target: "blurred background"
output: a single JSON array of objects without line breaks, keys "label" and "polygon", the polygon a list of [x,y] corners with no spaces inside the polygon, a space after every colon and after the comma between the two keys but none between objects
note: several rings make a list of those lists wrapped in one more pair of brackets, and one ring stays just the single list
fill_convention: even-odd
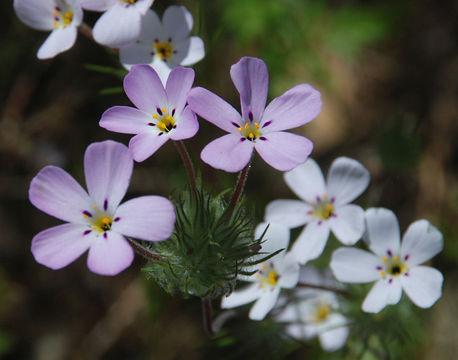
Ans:
[{"label": "blurred background", "polygon": [[[194,14],[194,33],[202,37],[206,45],[206,58],[196,65],[196,85],[208,88],[239,108],[238,95],[230,79],[229,68],[243,56],[258,56],[266,62],[270,73],[269,101],[298,83],[309,83],[322,92],[323,110],[316,120],[296,130],[316,143],[313,155],[325,171],[334,158],[341,156],[353,157],[363,163],[371,173],[370,187],[357,202],[364,207],[383,206],[391,209],[398,215],[402,231],[415,219],[426,218],[443,232],[445,249],[432,264],[444,273],[445,279],[442,297],[431,310],[415,310],[416,318],[404,324],[409,335],[389,353],[359,350],[355,342],[334,354],[322,353],[316,340],[305,344],[283,338],[274,324],[248,321],[246,308],[228,322],[220,336],[213,340],[207,338],[203,329],[200,300],[170,296],[140,272],[145,260],[138,257],[130,268],[116,277],[101,277],[88,272],[84,256],[63,270],[52,271],[36,263],[30,252],[30,241],[37,232],[60,223],[36,209],[29,203],[27,193],[30,180],[44,166],[50,164],[61,166],[83,184],[83,153],[91,142],[112,138],[127,144],[129,136],[110,133],[97,125],[103,111],[114,105],[130,105],[121,88],[123,79],[116,71],[105,73],[95,71],[98,65],[121,69],[116,52],[104,49],[80,33],[74,48],[51,60],[39,61],[35,53],[48,34],[32,30],[17,19],[10,0],[0,3],[0,246],[0,359],[233,359],[246,358],[283,359],[415,359],[456,359],[458,352],[458,138],[457,106],[458,86],[458,1],[423,1],[258,0],[166,1],[156,0],[152,9],[161,14],[168,5],[184,5]],[[154,157],[136,165],[128,197],[144,194],[173,195],[186,183],[186,175],[173,144],[167,143]],[[255,158],[247,183],[246,200],[255,206],[254,221],[262,221],[265,205],[273,199],[295,197],[286,186],[280,173]],[[205,183],[215,194],[232,186],[237,176],[212,169],[199,162],[199,154],[204,145],[221,134],[219,130],[201,120],[201,132],[186,143]],[[99,14],[85,12],[85,22],[92,26]],[[216,314],[220,305],[214,302]]]}]

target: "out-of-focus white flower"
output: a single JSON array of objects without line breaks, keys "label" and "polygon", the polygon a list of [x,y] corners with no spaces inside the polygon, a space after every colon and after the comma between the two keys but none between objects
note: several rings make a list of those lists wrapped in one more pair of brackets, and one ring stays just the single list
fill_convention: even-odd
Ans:
[{"label": "out-of-focus white flower", "polygon": [[[297,284],[299,275],[299,266],[293,257],[285,253],[287,247],[289,242],[289,230],[284,226],[277,224],[270,224],[269,228],[264,236],[265,241],[262,245],[262,258],[281,249],[286,249],[266,261],[255,266],[247,271],[256,271],[252,276],[238,276],[242,280],[254,283],[238,291],[234,291],[231,295],[222,299],[222,308],[232,308],[240,306],[256,300],[249,313],[249,318],[255,320],[263,320],[267,314],[276,304],[281,288],[292,288]],[[268,224],[262,223],[257,226],[254,237],[259,238],[265,230]]]},{"label": "out-of-focus white flower", "polygon": [[150,10],[142,17],[141,26],[141,31],[137,41],[124,47],[120,47],[120,61],[128,70],[132,65],[139,64],[148,64],[154,68],[159,75],[164,85],[170,72],[175,66],[189,66],[201,60],[205,56],[204,44],[201,38],[196,36],[188,36],[193,26],[193,18],[190,12],[184,6],[170,6],[165,11],[163,15],[162,22],[154,11]]},{"label": "out-of-focus white flower", "polygon": [[[335,294],[329,291],[310,288],[298,288],[295,293],[296,297],[298,301],[287,305],[275,318],[279,322],[287,322],[286,330],[289,335],[299,340],[308,340],[317,336],[323,349],[327,351],[334,351],[343,347],[347,340],[349,331],[348,325],[348,319],[340,313],[339,303]],[[333,281],[324,277],[313,268],[307,267],[301,270],[300,278],[299,282],[320,286],[327,286],[336,287]]]},{"label": "out-of-focus white flower", "polygon": [[115,48],[124,46],[137,40],[140,33],[142,18],[151,6],[154,0],[80,0],[81,6],[85,9],[93,11],[105,12],[97,21],[93,29],[93,35],[95,40],[100,44]]},{"label": "out-of-focus white flower", "polygon": [[363,303],[362,307],[364,311],[374,313],[381,311],[387,304],[397,304],[400,300],[403,289],[415,305],[424,308],[430,307],[440,298],[443,279],[442,274],[436,269],[426,266],[419,265],[430,259],[442,250],[443,246],[442,234],[426,220],[418,220],[411,224],[405,233],[401,245],[399,226],[396,216],[392,211],[382,208],[373,208],[366,211],[367,233],[367,240],[370,248],[374,254],[363,250],[352,248],[339,248],[333,254],[330,266],[335,276],[339,281],[353,283],[364,283],[376,281]]},{"label": "out-of-focus white flower", "polygon": [[310,158],[303,164],[284,174],[285,181],[301,200],[276,200],[267,205],[265,217],[266,221],[280,223],[292,228],[307,224],[297,239],[291,251],[301,264],[318,257],[323,251],[331,230],[339,241],[347,245],[352,245],[362,237],[364,230],[364,211],[361,207],[349,203],[356,198],[367,188],[370,176],[367,170],[357,161],[346,157],[339,157],[331,164],[326,183],[320,169],[316,162]]},{"label": "out-of-focus white flower", "polygon": [[78,0],[14,0],[14,8],[17,15],[22,22],[34,29],[46,31],[52,31],[46,40],[39,49],[37,55],[38,59],[45,59],[52,58],[59,54],[71,48],[75,42],[77,35],[77,27],[82,23],[83,13]]}]

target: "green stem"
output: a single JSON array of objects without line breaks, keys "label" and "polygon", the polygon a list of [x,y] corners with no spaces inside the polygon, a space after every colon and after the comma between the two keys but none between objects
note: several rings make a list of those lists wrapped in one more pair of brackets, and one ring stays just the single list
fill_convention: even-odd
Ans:
[{"label": "green stem", "polygon": [[149,260],[160,261],[164,260],[165,259],[161,256],[152,252],[145,248],[136,241],[132,239],[128,238],[129,241],[136,252],[140,255]]},{"label": "green stem", "polygon": [[349,293],[346,291],[338,289],[325,286],[317,285],[306,283],[298,283],[297,286],[298,287],[310,288],[328,291],[333,292],[337,294],[348,298],[351,297],[350,293]]},{"label": "green stem", "polygon": [[196,190],[196,177],[192,162],[188,152],[183,142],[181,141],[175,141],[176,146],[185,166],[187,173],[190,185],[192,190]]},{"label": "green stem", "polygon": [[215,335],[212,324],[212,308],[211,301],[207,298],[202,298],[202,303],[203,319],[203,323],[205,331],[209,337],[213,337]]},{"label": "green stem", "polygon": [[251,166],[251,161],[240,173],[237,182],[234,192],[233,192],[231,200],[227,208],[223,217],[223,219],[225,219],[230,216],[241,196],[243,192],[244,186],[247,178],[248,172]]}]

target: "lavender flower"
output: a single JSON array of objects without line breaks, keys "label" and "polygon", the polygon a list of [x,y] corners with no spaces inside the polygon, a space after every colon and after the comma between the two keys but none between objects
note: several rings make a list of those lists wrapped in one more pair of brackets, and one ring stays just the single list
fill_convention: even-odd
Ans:
[{"label": "lavender flower", "polygon": [[134,65],[124,80],[124,90],[136,108],[125,106],[116,106],[109,109],[104,112],[100,121],[100,126],[115,132],[131,134],[138,134],[131,139],[129,146],[135,160],[139,162],[144,160],[150,156],[170,138],[174,140],[181,140],[194,136],[198,130],[199,126],[196,116],[186,104],[186,96],[191,87],[194,80],[194,72],[191,68],[175,67],[170,74],[165,89],[155,70],[147,65]]},{"label": "lavender flower", "polygon": [[211,142],[201,151],[201,159],[212,167],[230,172],[237,172],[244,168],[250,160],[254,148],[263,159],[271,166],[280,171],[290,170],[305,161],[312,150],[313,146],[312,142],[304,137],[282,131],[288,129],[298,127],[314,119],[321,110],[321,102],[320,93],[307,84],[300,84],[287,91],[265,107],[268,89],[268,74],[266,64],[260,59],[249,57],[243,57],[239,62],[231,67],[231,77],[240,95],[242,116],[233,107],[216,95],[205,89],[198,87],[191,90],[188,96],[188,103],[192,110],[203,118],[229,133]]},{"label": "lavender flower", "polygon": [[63,169],[53,166],[46,166],[32,180],[29,191],[29,198],[33,205],[48,214],[69,223],[50,228],[39,233],[33,238],[31,250],[37,262],[53,269],[59,269],[68,265],[89,249],[87,264],[92,272],[102,275],[116,275],[130,265],[134,257],[134,253],[124,235],[148,241],[161,241],[167,239],[173,231],[175,220],[174,206],[168,199],[158,196],[145,196],[132,199],[119,205],[126,192],[133,169],[133,160],[126,146],[112,141],[91,144],[86,150],[84,161],[85,175],[88,193]]}]

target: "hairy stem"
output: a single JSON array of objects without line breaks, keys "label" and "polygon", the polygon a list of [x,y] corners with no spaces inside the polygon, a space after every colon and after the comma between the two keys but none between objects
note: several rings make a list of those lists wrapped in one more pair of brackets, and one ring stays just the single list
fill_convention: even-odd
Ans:
[{"label": "hairy stem", "polygon": [[350,293],[349,293],[346,291],[339,289],[329,287],[325,286],[318,285],[306,283],[298,283],[297,286],[298,287],[310,288],[328,291],[333,292],[336,294],[343,296],[348,298],[351,297]]},{"label": "hairy stem", "polygon": [[196,190],[196,177],[192,162],[188,152],[183,142],[181,141],[175,141],[176,146],[185,166],[187,173],[190,185],[192,190]]},{"label": "hairy stem", "polygon": [[203,323],[205,331],[209,337],[213,337],[215,335],[212,324],[212,308],[211,301],[207,298],[202,298],[202,303],[203,319]]},{"label": "hairy stem", "polygon": [[132,246],[135,251],[140,255],[149,260],[160,261],[164,260],[164,259],[161,255],[156,254],[145,248],[136,241],[132,239],[128,238],[128,239]]},{"label": "hairy stem", "polygon": [[223,217],[223,219],[225,219],[230,216],[241,196],[243,192],[244,186],[247,178],[248,172],[251,166],[251,161],[240,173],[237,182],[236,186],[232,195],[232,197]]}]

